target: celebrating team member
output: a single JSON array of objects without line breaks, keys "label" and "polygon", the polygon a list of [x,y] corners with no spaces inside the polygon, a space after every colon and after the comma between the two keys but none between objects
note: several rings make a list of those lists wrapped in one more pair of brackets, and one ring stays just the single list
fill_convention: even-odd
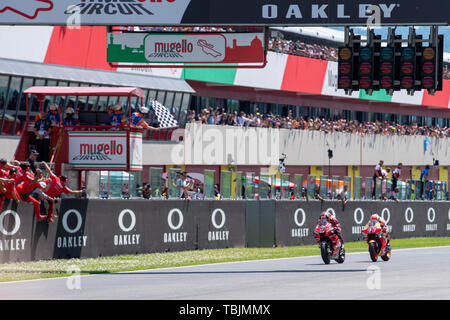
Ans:
[{"label": "celebrating team member", "polygon": [[40,202],[36,193],[34,189],[44,189],[46,186],[44,179],[40,178],[41,174],[40,168],[36,170],[36,175],[33,174],[29,168],[29,162],[22,162],[20,165],[20,170],[18,170],[15,178],[16,184],[16,189],[22,200],[29,203],[31,202],[34,208],[34,212],[38,222],[46,219],[48,215],[41,215],[40,206]]},{"label": "celebrating team member", "polygon": [[59,177],[53,173],[47,163],[43,163],[44,166],[49,174],[50,177],[45,180],[45,183],[48,185],[42,191],[45,195],[52,199],[49,203],[48,217],[47,218],[48,222],[53,222],[54,200],[55,198],[59,197],[62,193],[67,194],[76,195],[80,195],[84,192],[81,190],[72,190],[66,186],[67,181],[68,183],[67,177],[63,176]]},{"label": "celebrating team member", "polygon": [[[0,178],[0,190],[1,194],[0,203],[0,209],[2,209],[4,204],[4,200],[7,199],[11,199],[15,201],[18,205],[20,202],[20,198],[15,187],[15,180],[12,178],[11,178],[4,177]],[[8,177],[13,177],[16,171],[17,173],[17,169],[13,168],[11,168],[8,174]]]}]

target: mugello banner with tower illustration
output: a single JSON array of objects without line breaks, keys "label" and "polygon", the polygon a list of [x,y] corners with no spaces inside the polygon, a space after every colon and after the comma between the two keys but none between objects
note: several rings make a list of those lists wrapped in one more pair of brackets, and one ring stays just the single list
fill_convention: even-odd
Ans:
[{"label": "mugello banner with tower illustration", "polygon": [[159,62],[165,63],[169,62],[174,63],[186,62],[195,63],[246,63],[263,62],[264,58],[264,45],[265,33],[230,33],[200,34],[132,33],[108,33],[107,56],[107,62],[125,62],[136,63]]},{"label": "mugello banner with tower illustration", "polygon": [[[369,1],[361,0],[316,0],[312,1],[264,0],[245,1],[237,0],[84,0],[0,0],[0,24],[15,25],[25,25],[29,24],[40,25],[189,25],[196,24],[215,25],[219,24],[270,25],[325,25],[366,25],[368,20],[371,16],[371,12],[379,11],[380,24],[387,25],[448,25],[450,18],[450,2],[446,0],[373,0]],[[370,6],[377,6],[377,10],[371,11]]]}]

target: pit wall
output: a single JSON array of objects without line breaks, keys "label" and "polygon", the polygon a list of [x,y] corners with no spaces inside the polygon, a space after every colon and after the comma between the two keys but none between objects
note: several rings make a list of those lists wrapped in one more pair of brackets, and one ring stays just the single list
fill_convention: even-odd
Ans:
[{"label": "pit wall", "polygon": [[283,201],[267,200],[231,201],[223,200],[219,201],[145,200],[91,200],[63,199],[57,206],[55,223],[36,222],[31,204],[20,204],[19,208],[12,204],[6,204],[0,215],[0,263],[10,262],[58,259],[80,258],[202,249],[289,246],[314,244],[313,231],[320,213],[326,210],[333,211],[341,223],[345,241],[362,241],[361,229],[374,211],[381,214],[388,222],[392,238],[429,237],[439,237],[450,236],[450,204],[446,202],[356,202],[350,202],[344,206],[339,201]]}]

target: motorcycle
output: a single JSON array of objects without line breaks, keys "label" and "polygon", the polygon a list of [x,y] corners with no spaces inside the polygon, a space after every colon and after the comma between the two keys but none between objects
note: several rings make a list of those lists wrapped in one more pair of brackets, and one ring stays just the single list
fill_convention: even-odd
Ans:
[{"label": "motorcycle", "polygon": [[369,253],[372,261],[376,262],[381,255],[382,261],[388,261],[391,256],[391,250],[390,245],[388,245],[387,240],[383,235],[382,227],[378,221],[370,221],[363,227],[362,232],[366,236],[366,241],[369,247]]},{"label": "motorcycle", "polygon": [[[343,263],[345,260],[345,250],[344,245],[341,241],[336,233],[336,231],[332,224],[325,220],[319,222],[315,229],[314,234],[316,240],[319,244],[321,251],[321,255],[323,260],[325,264],[329,264],[332,259],[339,263]],[[336,243],[335,247],[332,243]]]}]

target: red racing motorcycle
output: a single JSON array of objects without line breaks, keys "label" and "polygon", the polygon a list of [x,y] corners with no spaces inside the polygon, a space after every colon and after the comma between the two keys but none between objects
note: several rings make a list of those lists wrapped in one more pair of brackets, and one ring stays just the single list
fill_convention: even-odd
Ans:
[{"label": "red racing motorcycle", "polygon": [[345,260],[345,250],[344,245],[341,241],[336,233],[336,231],[332,224],[325,220],[321,220],[316,227],[314,232],[314,236],[316,240],[319,244],[321,251],[321,255],[323,260],[325,264],[329,264],[332,259],[339,263],[343,263]]},{"label": "red racing motorcycle", "polygon": [[363,227],[362,232],[366,237],[366,241],[369,247],[369,253],[372,261],[375,262],[377,261],[380,255],[383,261],[388,261],[391,256],[391,248],[387,244],[387,239],[384,237],[381,225],[378,221],[373,221],[371,220]]}]

